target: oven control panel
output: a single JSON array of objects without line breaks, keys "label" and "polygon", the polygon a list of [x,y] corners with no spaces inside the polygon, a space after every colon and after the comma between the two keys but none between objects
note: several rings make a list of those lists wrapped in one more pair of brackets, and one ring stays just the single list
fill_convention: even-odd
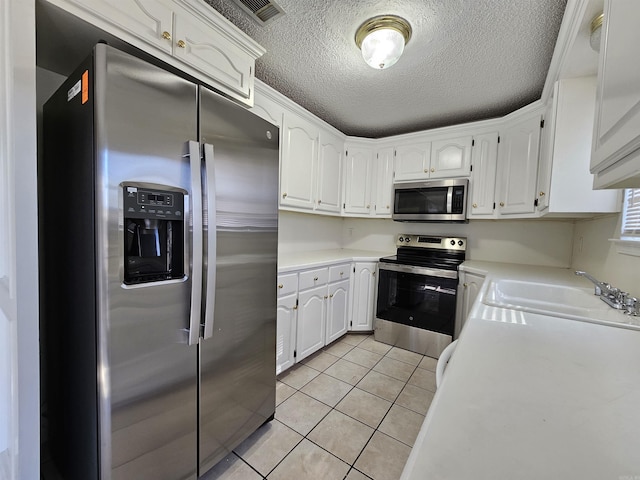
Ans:
[{"label": "oven control panel", "polygon": [[412,247],[449,250],[457,250],[466,251],[467,239],[463,237],[449,237],[424,235],[400,234],[396,241],[396,247]]}]

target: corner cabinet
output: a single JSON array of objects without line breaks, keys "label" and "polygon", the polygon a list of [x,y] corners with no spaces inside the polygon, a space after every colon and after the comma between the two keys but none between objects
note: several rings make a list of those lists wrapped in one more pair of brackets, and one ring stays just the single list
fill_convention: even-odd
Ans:
[{"label": "corner cabinet", "polygon": [[298,276],[296,272],[288,274],[278,275],[277,296],[277,314],[276,337],[276,375],[292,366],[295,362],[296,334],[298,302]]},{"label": "corner cabinet", "polygon": [[541,124],[542,120],[541,114],[536,113],[510,125],[501,133],[498,151],[498,170],[496,182],[496,208],[499,215],[526,214],[535,212],[536,188]]},{"label": "corner cabinet", "polygon": [[320,131],[319,142],[319,154],[318,159],[315,200],[315,209],[324,212],[331,212],[339,214],[341,210],[342,196],[342,181],[343,147],[344,143],[341,139],[326,132]]},{"label": "corner cabinet", "polygon": [[373,149],[353,146],[346,146],[344,203],[343,208],[344,214],[354,214],[362,216],[367,216],[371,215],[372,208],[371,199],[374,163]]},{"label": "corner cabinet", "polygon": [[351,320],[349,329],[352,331],[373,331],[373,319],[375,315],[375,303],[377,283],[376,279],[377,269],[377,262],[355,262],[353,270],[353,294]]},{"label": "corner cabinet", "polygon": [[601,50],[599,59],[598,78],[591,170],[596,176],[594,184],[596,188],[609,188],[640,187],[640,69],[638,65],[637,47],[640,43],[640,30],[637,25],[640,14],[640,3],[636,0],[605,0]]},{"label": "corner cabinet", "polygon": [[120,0],[115,2],[107,0],[44,0],[56,6],[182,70],[247,105],[253,105],[254,87],[254,61],[264,54],[265,50],[216,11],[204,3],[194,0]]}]

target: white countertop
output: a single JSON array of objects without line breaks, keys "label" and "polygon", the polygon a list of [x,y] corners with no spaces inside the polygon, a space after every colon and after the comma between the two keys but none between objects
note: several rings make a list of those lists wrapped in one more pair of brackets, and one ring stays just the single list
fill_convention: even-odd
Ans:
[{"label": "white countertop", "polygon": [[278,255],[278,272],[282,273],[290,271],[324,266],[337,263],[357,261],[364,262],[377,262],[381,257],[385,256],[394,255],[395,251],[390,252],[386,251],[375,251],[351,249],[333,249],[329,250],[321,250],[305,252],[289,253],[282,253]]},{"label": "white countertop", "polygon": [[539,314],[529,311],[486,305],[483,300],[493,279],[524,280],[567,286],[580,295],[574,287],[585,287],[585,302],[593,300],[592,290],[586,280],[576,277],[571,270],[480,262],[465,262],[463,270],[487,275],[487,279],[464,327],[453,355],[405,467],[401,480],[524,479],[610,479],[615,480],[640,478],[640,329],[633,327],[625,328]]}]

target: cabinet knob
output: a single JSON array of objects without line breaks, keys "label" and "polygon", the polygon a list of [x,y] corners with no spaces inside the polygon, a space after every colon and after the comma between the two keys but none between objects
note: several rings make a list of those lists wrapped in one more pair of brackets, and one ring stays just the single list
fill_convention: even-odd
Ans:
[{"label": "cabinet knob", "polygon": [[283,193],[282,196],[284,198],[288,197],[287,196],[287,193]]},{"label": "cabinet knob", "polygon": [[499,206],[500,205],[502,207],[504,207],[505,203],[504,205],[504,202],[500,202]]},{"label": "cabinet knob", "polygon": [[297,310],[298,309],[298,305],[294,305],[296,306],[293,306],[293,310]]},{"label": "cabinet knob", "polygon": [[376,272],[372,272],[372,276],[376,277],[374,276],[376,276]]},{"label": "cabinet knob", "polygon": [[321,200],[318,200],[318,204],[321,204],[322,203]]},{"label": "cabinet knob", "polygon": [[465,281],[465,283],[463,283],[463,287],[466,288],[468,287],[468,285]]},{"label": "cabinet knob", "polygon": [[368,209],[370,209],[371,208],[369,203],[366,207]]},{"label": "cabinet knob", "polygon": [[477,204],[475,202],[472,206],[473,208],[477,208]]},{"label": "cabinet knob", "polygon": [[432,167],[431,170],[432,173],[435,172],[435,168]]},{"label": "cabinet knob", "polygon": [[539,195],[541,197],[545,195],[545,192],[541,191],[540,190]]},{"label": "cabinet knob", "polygon": [[186,44],[184,40],[180,40],[177,42],[177,46],[180,48],[186,48]]},{"label": "cabinet knob", "polygon": [[314,276],[314,281],[317,281],[318,279],[317,275],[315,278]]},{"label": "cabinet knob", "polygon": [[167,31],[163,31],[162,36],[163,39],[167,40],[171,40],[171,34]]},{"label": "cabinet knob", "polygon": [[424,169],[424,173],[428,173],[429,171],[429,169]]},{"label": "cabinet knob", "polygon": [[387,204],[386,209],[390,209],[390,205],[388,205]]},{"label": "cabinet knob", "polygon": [[329,298],[333,298],[334,294],[330,294],[329,297]]},{"label": "cabinet knob", "polygon": [[329,297],[326,295],[324,295],[324,299],[327,299]]},{"label": "cabinet knob", "polygon": [[280,289],[281,289],[285,286],[283,284],[279,284],[278,287]]},{"label": "cabinet knob", "polygon": [[344,274],[345,273],[341,271],[339,274],[341,275],[339,276],[343,276]]}]

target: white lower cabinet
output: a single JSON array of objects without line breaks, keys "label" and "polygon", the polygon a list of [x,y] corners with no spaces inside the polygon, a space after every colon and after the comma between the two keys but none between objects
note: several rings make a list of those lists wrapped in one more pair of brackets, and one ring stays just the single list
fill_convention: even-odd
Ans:
[{"label": "white lower cabinet", "polygon": [[346,333],[348,329],[349,297],[349,292],[350,280],[344,280],[337,283],[328,284],[328,294],[326,316],[326,345],[337,339]]},{"label": "white lower cabinet", "polygon": [[324,285],[307,290],[300,291],[298,295],[298,307],[296,345],[296,363],[310,355],[324,346],[325,342],[327,294],[327,286]]},{"label": "white lower cabinet", "polygon": [[276,375],[289,368],[295,363],[296,330],[297,322],[297,292],[289,295],[278,297],[277,304],[277,325],[276,348]]},{"label": "white lower cabinet", "polygon": [[373,319],[375,314],[376,280],[376,274],[377,262],[355,262],[354,268],[352,305],[350,327],[350,331],[369,331],[373,330]]},{"label": "white lower cabinet", "polygon": [[485,279],[484,275],[461,271],[459,273],[459,280],[457,302],[455,328],[453,333],[457,339],[469,315],[471,308],[477,297]]},{"label": "white lower cabinet", "polygon": [[327,267],[309,269],[278,275],[276,366],[276,374],[280,374],[288,368],[312,354],[324,346],[334,341],[346,333],[348,329],[349,313],[351,309],[351,263],[338,263]]}]

